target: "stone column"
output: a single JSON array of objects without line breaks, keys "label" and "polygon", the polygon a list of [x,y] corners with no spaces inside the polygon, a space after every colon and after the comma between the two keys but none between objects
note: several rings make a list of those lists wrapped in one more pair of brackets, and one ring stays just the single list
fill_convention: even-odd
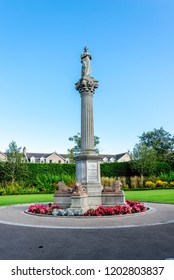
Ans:
[{"label": "stone column", "polygon": [[88,208],[95,208],[101,205],[101,193],[102,187],[100,181],[100,163],[101,159],[95,151],[94,146],[94,131],[93,108],[93,95],[95,90],[98,86],[98,81],[93,78],[88,76],[83,76],[76,84],[76,88],[79,92],[81,97],[81,152],[75,157],[76,165],[76,179],[81,182],[82,186],[87,190],[88,198]]},{"label": "stone column", "polygon": [[81,96],[81,152],[80,154],[90,155],[91,154],[96,154],[94,147],[94,131],[93,110],[93,97],[94,91],[98,86],[98,80],[97,82],[94,78],[88,77],[87,77],[80,79],[76,84],[76,88],[79,92]]}]

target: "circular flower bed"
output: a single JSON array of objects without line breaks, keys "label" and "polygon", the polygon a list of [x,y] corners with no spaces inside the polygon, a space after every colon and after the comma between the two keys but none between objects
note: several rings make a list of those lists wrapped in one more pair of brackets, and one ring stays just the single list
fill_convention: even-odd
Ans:
[{"label": "circular flower bed", "polygon": [[100,216],[117,215],[121,215],[137,213],[144,212],[148,209],[147,208],[144,204],[145,203],[135,201],[127,200],[125,204],[123,205],[117,205],[119,206],[105,208],[104,206],[100,206],[95,209],[90,209],[88,210],[84,213],[81,212],[81,210],[73,210],[68,208],[66,209],[60,209],[60,207],[56,204],[52,203],[44,204],[40,204],[30,205],[26,212],[36,214],[50,215],[57,216]]}]

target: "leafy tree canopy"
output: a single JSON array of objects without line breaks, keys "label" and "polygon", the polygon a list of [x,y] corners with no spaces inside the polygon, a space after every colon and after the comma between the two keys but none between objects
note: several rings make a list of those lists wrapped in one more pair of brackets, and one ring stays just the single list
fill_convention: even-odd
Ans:
[{"label": "leafy tree canopy", "polygon": [[152,131],[145,132],[140,136],[139,136],[141,143],[145,145],[148,148],[154,149],[157,153],[157,156],[158,160],[162,161],[165,160],[166,154],[174,150],[174,136],[173,136],[168,132],[163,129],[163,127],[159,128],[161,129],[155,129]]},{"label": "leafy tree canopy", "polygon": [[7,180],[12,182],[13,183],[20,178],[25,177],[27,171],[27,167],[25,163],[24,165],[24,155],[21,151],[21,148],[17,147],[17,146],[16,142],[12,141],[9,145],[9,147],[6,151],[7,161],[4,167],[4,175],[6,179]]},{"label": "leafy tree canopy", "polygon": [[23,154],[21,152],[21,146],[20,148],[18,147],[17,146],[16,142],[12,141],[9,145],[9,147],[6,151],[7,161],[11,163],[17,162],[21,162],[23,158]]},{"label": "leafy tree canopy", "polygon": [[157,158],[157,151],[150,147],[146,147],[145,143],[139,142],[140,143],[136,144],[131,154],[133,167],[137,170],[138,170],[141,176],[146,175],[150,175],[154,174],[156,170]]}]

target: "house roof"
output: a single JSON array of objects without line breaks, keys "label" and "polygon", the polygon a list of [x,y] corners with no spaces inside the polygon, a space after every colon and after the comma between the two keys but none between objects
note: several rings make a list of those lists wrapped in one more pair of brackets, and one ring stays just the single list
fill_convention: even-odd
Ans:
[{"label": "house roof", "polygon": [[[28,159],[32,158],[30,157],[36,157],[34,158],[39,159],[43,157],[43,158],[47,158],[52,155],[55,154],[60,157],[64,160],[68,157],[68,154],[58,154],[57,152],[47,153],[29,153],[27,152],[26,154]],[[113,158],[117,161],[125,155],[128,153],[126,151],[125,153],[115,154],[100,154],[100,156],[102,159],[106,157],[106,158],[110,159]],[[4,155],[6,158],[6,153],[4,153],[0,151],[0,154]]]},{"label": "house roof", "polygon": [[119,160],[121,158],[126,154],[128,153],[126,152],[127,153],[122,153],[115,155],[116,160]]},{"label": "house roof", "polygon": [[0,154],[4,155],[5,157],[6,155],[6,154],[0,151]]},{"label": "house roof", "polygon": [[26,153],[28,159],[29,158],[34,157],[39,159],[43,157],[43,158],[47,158],[53,154],[55,154],[60,157],[64,160],[64,157],[60,154],[56,153],[58,152],[54,152],[52,153]]},{"label": "house roof", "polygon": [[115,154],[101,154],[99,155],[103,158],[105,158],[105,157],[109,159],[114,158],[114,159],[119,160],[121,158],[126,154],[128,153],[126,151],[125,153]]}]

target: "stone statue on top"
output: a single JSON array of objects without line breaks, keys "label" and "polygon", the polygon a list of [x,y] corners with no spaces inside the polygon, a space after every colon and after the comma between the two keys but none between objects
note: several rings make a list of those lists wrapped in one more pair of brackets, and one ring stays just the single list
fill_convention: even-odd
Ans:
[{"label": "stone statue on top", "polygon": [[83,78],[90,75],[91,71],[90,60],[92,60],[92,57],[90,53],[88,53],[88,48],[86,47],[85,46],[84,51],[81,55],[81,61],[82,65],[81,74],[81,78]]}]

